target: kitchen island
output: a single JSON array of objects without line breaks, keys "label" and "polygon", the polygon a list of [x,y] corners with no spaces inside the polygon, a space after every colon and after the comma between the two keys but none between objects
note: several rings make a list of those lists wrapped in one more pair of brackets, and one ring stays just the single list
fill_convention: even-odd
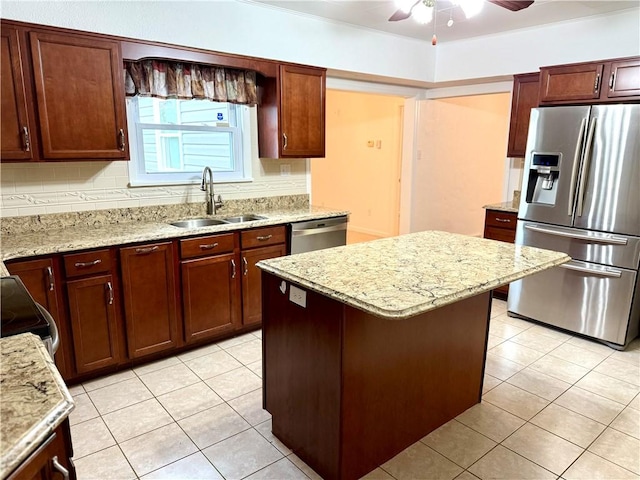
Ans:
[{"label": "kitchen island", "polygon": [[272,432],[325,479],[357,479],[481,400],[492,288],[571,260],[566,254],[442,232],[417,233],[263,261],[257,265],[263,270],[263,396],[265,408],[272,414]]}]

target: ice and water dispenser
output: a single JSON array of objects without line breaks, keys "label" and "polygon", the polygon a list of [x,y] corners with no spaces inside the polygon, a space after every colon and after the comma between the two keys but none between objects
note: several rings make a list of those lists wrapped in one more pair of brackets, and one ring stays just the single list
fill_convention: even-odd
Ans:
[{"label": "ice and water dispenser", "polygon": [[560,171],[560,167],[561,153],[533,153],[532,156],[529,170],[526,194],[526,203],[555,205],[558,187],[558,179]]}]

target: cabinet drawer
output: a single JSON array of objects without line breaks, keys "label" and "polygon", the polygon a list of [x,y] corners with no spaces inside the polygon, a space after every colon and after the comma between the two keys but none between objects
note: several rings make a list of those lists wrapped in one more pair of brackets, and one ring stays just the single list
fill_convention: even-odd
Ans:
[{"label": "cabinet drawer", "polygon": [[234,236],[233,232],[228,234],[213,235],[188,239],[180,240],[180,251],[182,259],[232,252],[235,246]]},{"label": "cabinet drawer", "polygon": [[261,228],[241,232],[241,245],[243,249],[276,244],[286,242],[286,230],[284,226]]},{"label": "cabinet drawer", "polygon": [[111,262],[110,251],[106,249],[82,253],[74,254],[64,255],[64,264],[67,277],[74,277],[100,273],[109,272],[111,268]]},{"label": "cabinet drawer", "polygon": [[487,227],[495,227],[503,229],[510,229],[515,232],[517,221],[517,214],[515,213],[491,210],[486,210],[485,225]]},{"label": "cabinet drawer", "polygon": [[515,230],[511,230],[503,228],[485,227],[484,238],[506,242],[511,243],[515,243]]}]

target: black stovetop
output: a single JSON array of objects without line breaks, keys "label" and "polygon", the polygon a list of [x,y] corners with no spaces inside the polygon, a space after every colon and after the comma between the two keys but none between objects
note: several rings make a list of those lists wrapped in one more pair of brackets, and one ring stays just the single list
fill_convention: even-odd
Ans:
[{"label": "black stovetop", "polygon": [[5,337],[22,333],[30,332],[38,335],[43,338],[50,336],[49,324],[38,308],[34,300],[27,290],[18,276],[8,276],[0,278],[0,299],[1,321],[0,336]]}]

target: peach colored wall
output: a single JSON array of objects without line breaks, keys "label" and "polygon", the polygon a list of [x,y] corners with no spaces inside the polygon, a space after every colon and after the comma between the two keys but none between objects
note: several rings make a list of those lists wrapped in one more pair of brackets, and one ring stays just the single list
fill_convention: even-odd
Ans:
[{"label": "peach colored wall", "polygon": [[482,237],[484,221],[483,205],[500,202],[503,194],[504,166],[509,127],[510,93],[499,93],[421,101],[419,107],[419,121],[416,133],[417,149],[411,184],[411,231],[440,230]]},{"label": "peach colored wall", "polygon": [[[402,110],[404,98],[394,96],[327,90],[326,117],[326,158],[311,159],[311,203],[314,205],[351,210],[349,230],[378,236],[393,236],[398,234],[400,161],[402,137]],[[373,147],[366,146],[369,141],[375,142]]]}]

